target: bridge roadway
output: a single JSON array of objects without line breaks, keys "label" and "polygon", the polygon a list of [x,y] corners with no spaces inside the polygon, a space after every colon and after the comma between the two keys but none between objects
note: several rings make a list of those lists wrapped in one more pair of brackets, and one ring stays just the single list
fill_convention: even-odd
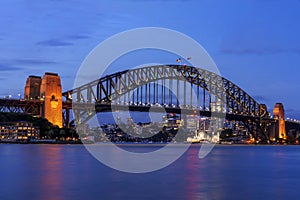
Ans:
[{"label": "bridge roadway", "polygon": [[[120,110],[125,111],[130,110],[128,111],[150,112],[163,112],[181,114],[196,114],[200,116],[211,117],[211,116],[219,118],[225,118],[229,120],[259,120],[260,118],[256,116],[245,115],[241,114],[237,114],[221,112],[212,112],[207,110],[203,110],[199,108],[188,106],[182,106],[178,107],[155,105],[127,105],[104,103],[90,103],[86,102],[86,103],[79,102],[79,103],[68,101],[63,101],[63,110],[70,110],[74,109],[77,110],[94,110],[98,113],[99,112],[108,112]],[[3,99],[0,98],[0,112],[18,112],[31,114],[38,115],[40,114],[40,109],[43,104],[44,100],[34,100],[12,99],[7,98]],[[266,120],[272,121],[272,119],[266,118]],[[289,122],[292,123],[297,123],[295,122]]]},{"label": "bridge roadway", "polygon": [[[277,121],[272,118],[265,118],[261,119],[260,117],[247,115],[230,113],[220,112],[212,112],[207,110],[203,110],[199,108],[187,106],[174,107],[157,105],[153,106],[147,105],[126,105],[116,104],[104,103],[77,103],[69,101],[63,101],[63,110],[72,110],[72,108],[79,110],[92,110],[98,113],[101,112],[124,111],[153,112],[161,112],[181,114],[196,114],[200,116],[222,118],[229,120],[245,121],[247,120],[256,121],[263,120],[271,123]],[[44,100],[31,100],[0,98],[0,112],[13,112],[26,113],[36,115],[40,115],[40,108],[43,104]],[[294,128],[300,127],[300,123],[295,121],[286,120],[286,124],[287,123]]]},{"label": "bridge roadway", "polygon": [[38,100],[31,100],[13,99],[6,98],[2,99],[0,97],[0,112],[15,112],[33,114],[39,114],[39,110],[41,105],[42,105],[42,101]]},{"label": "bridge roadway", "polygon": [[149,105],[124,105],[120,104],[100,103],[73,103],[73,109],[76,110],[93,110],[98,113],[101,112],[123,111],[127,111],[150,112],[156,112],[161,113],[165,112],[168,113],[185,114],[189,115],[192,114],[196,114],[200,116],[210,117],[212,116],[218,118],[225,118],[229,120],[243,120],[241,121],[250,120],[259,120],[260,118],[256,116],[251,116],[247,115],[237,114],[222,112],[214,112],[207,110],[203,110],[199,108],[188,106],[181,106],[179,107],[173,106]]},{"label": "bridge roadway", "polygon": [[[40,109],[44,102],[43,100],[30,100],[18,99],[4,98],[0,98],[0,112],[10,112],[25,113],[29,114],[38,115],[40,114]],[[62,109],[67,109],[71,110],[72,108],[72,102],[67,101],[63,101],[62,107],[64,108]]]}]

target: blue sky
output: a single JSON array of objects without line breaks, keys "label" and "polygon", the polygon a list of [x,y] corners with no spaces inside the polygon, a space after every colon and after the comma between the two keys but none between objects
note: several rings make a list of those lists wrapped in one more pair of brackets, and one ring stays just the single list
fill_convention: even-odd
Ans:
[{"label": "blue sky", "polygon": [[[64,90],[71,89],[77,71],[84,59],[95,46],[109,37],[122,31],[134,28],[149,26],[169,28],[183,33],[193,38],[205,48],[216,63],[222,75],[238,85],[261,103],[266,103],[271,109],[277,101],[284,103],[287,116],[300,118],[300,105],[298,104],[300,84],[299,76],[300,72],[300,28],[299,24],[300,14],[300,0],[231,0],[225,1],[213,0],[75,0],[2,0],[0,8],[0,97],[10,94],[17,98],[17,93],[23,93],[26,76],[31,75],[42,75],[47,71],[60,73]],[[165,59],[165,63],[173,64],[175,60]],[[131,64],[124,62],[124,68]]]}]

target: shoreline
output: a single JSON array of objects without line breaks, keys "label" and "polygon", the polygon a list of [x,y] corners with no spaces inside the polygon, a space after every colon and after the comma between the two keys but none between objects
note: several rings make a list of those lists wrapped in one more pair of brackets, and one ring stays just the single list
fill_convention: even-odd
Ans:
[{"label": "shoreline", "polygon": [[0,141],[0,144],[84,144],[80,141],[77,142],[77,141],[68,142],[70,141],[65,142],[67,141]]},{"label": "shoreline", "polygon": [[19,141],[0,141],[0,144],[55,144],[84,145],[92,145],[115,146],[164,146],[168,145],[173,146],[200,146],[204,145],[223,146],[300,146],[299,144],[234,144],[206,143],[159,143],[161,142],[155,143],[135,143],[127,142],[121,143],[101,142],[96,142],[68,141]]}]

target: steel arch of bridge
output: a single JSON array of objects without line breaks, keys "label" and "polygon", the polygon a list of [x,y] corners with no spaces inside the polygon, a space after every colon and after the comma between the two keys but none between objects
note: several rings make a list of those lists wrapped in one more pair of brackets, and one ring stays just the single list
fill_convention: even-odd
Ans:
[{"label": "steel arch of bridge", "polygon": [[[73,102],[73,106],[77,104],[82,106],[77,107],[80,113],[77,113],[78,117],[85,115],[90,115],[89,109],[86,109],[90,106],[110,104],[114,99],[145,84],[161,80],[171,79],[184,81],[201,88],[207,91],[221,100],[223,104],[227,106],[227,110],[234,114],[250,116],[259,118],[267,116],[267,111],[265,106],[261,105],[257,102],[248,94],[238,86],[227,79],[209,71],[191,66],[173,65],[160,65],[156,66],[152,66],[123,71],[108,75],[84,85],[69,91],[63,93],[63,96],[66,97],[67,101],[71,100],[70,96],[72,96]],[[87,105],[82,107],[85,103]]]}]

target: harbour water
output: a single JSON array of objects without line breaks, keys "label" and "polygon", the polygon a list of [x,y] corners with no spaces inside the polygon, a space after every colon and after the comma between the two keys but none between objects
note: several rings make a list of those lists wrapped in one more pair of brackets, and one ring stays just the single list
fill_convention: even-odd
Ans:
[{"label": "harbour water", "polygon": [[[23,144],[0,144],[0,199],[41,199],[45,200],[86,199],[129,199],[133,200],[148,199],[205,199],[209,200],[216,199],[279,199],[298,199],[300,184],[300,146],[247,146],[217,145],[208,156],[203,159],[198,158],[199,145],[192,145],[184,155],[171,165],[159,171],[141,174],[131,174],[117,171],[102,164],[90,155],[83,145],[59,145],[43,144],[39,145]],[[155,144],[141,146],[132,144],[125,147],[129,150],[142,152],[145,147],[149,149],[146,151],[158,149]]]}]

